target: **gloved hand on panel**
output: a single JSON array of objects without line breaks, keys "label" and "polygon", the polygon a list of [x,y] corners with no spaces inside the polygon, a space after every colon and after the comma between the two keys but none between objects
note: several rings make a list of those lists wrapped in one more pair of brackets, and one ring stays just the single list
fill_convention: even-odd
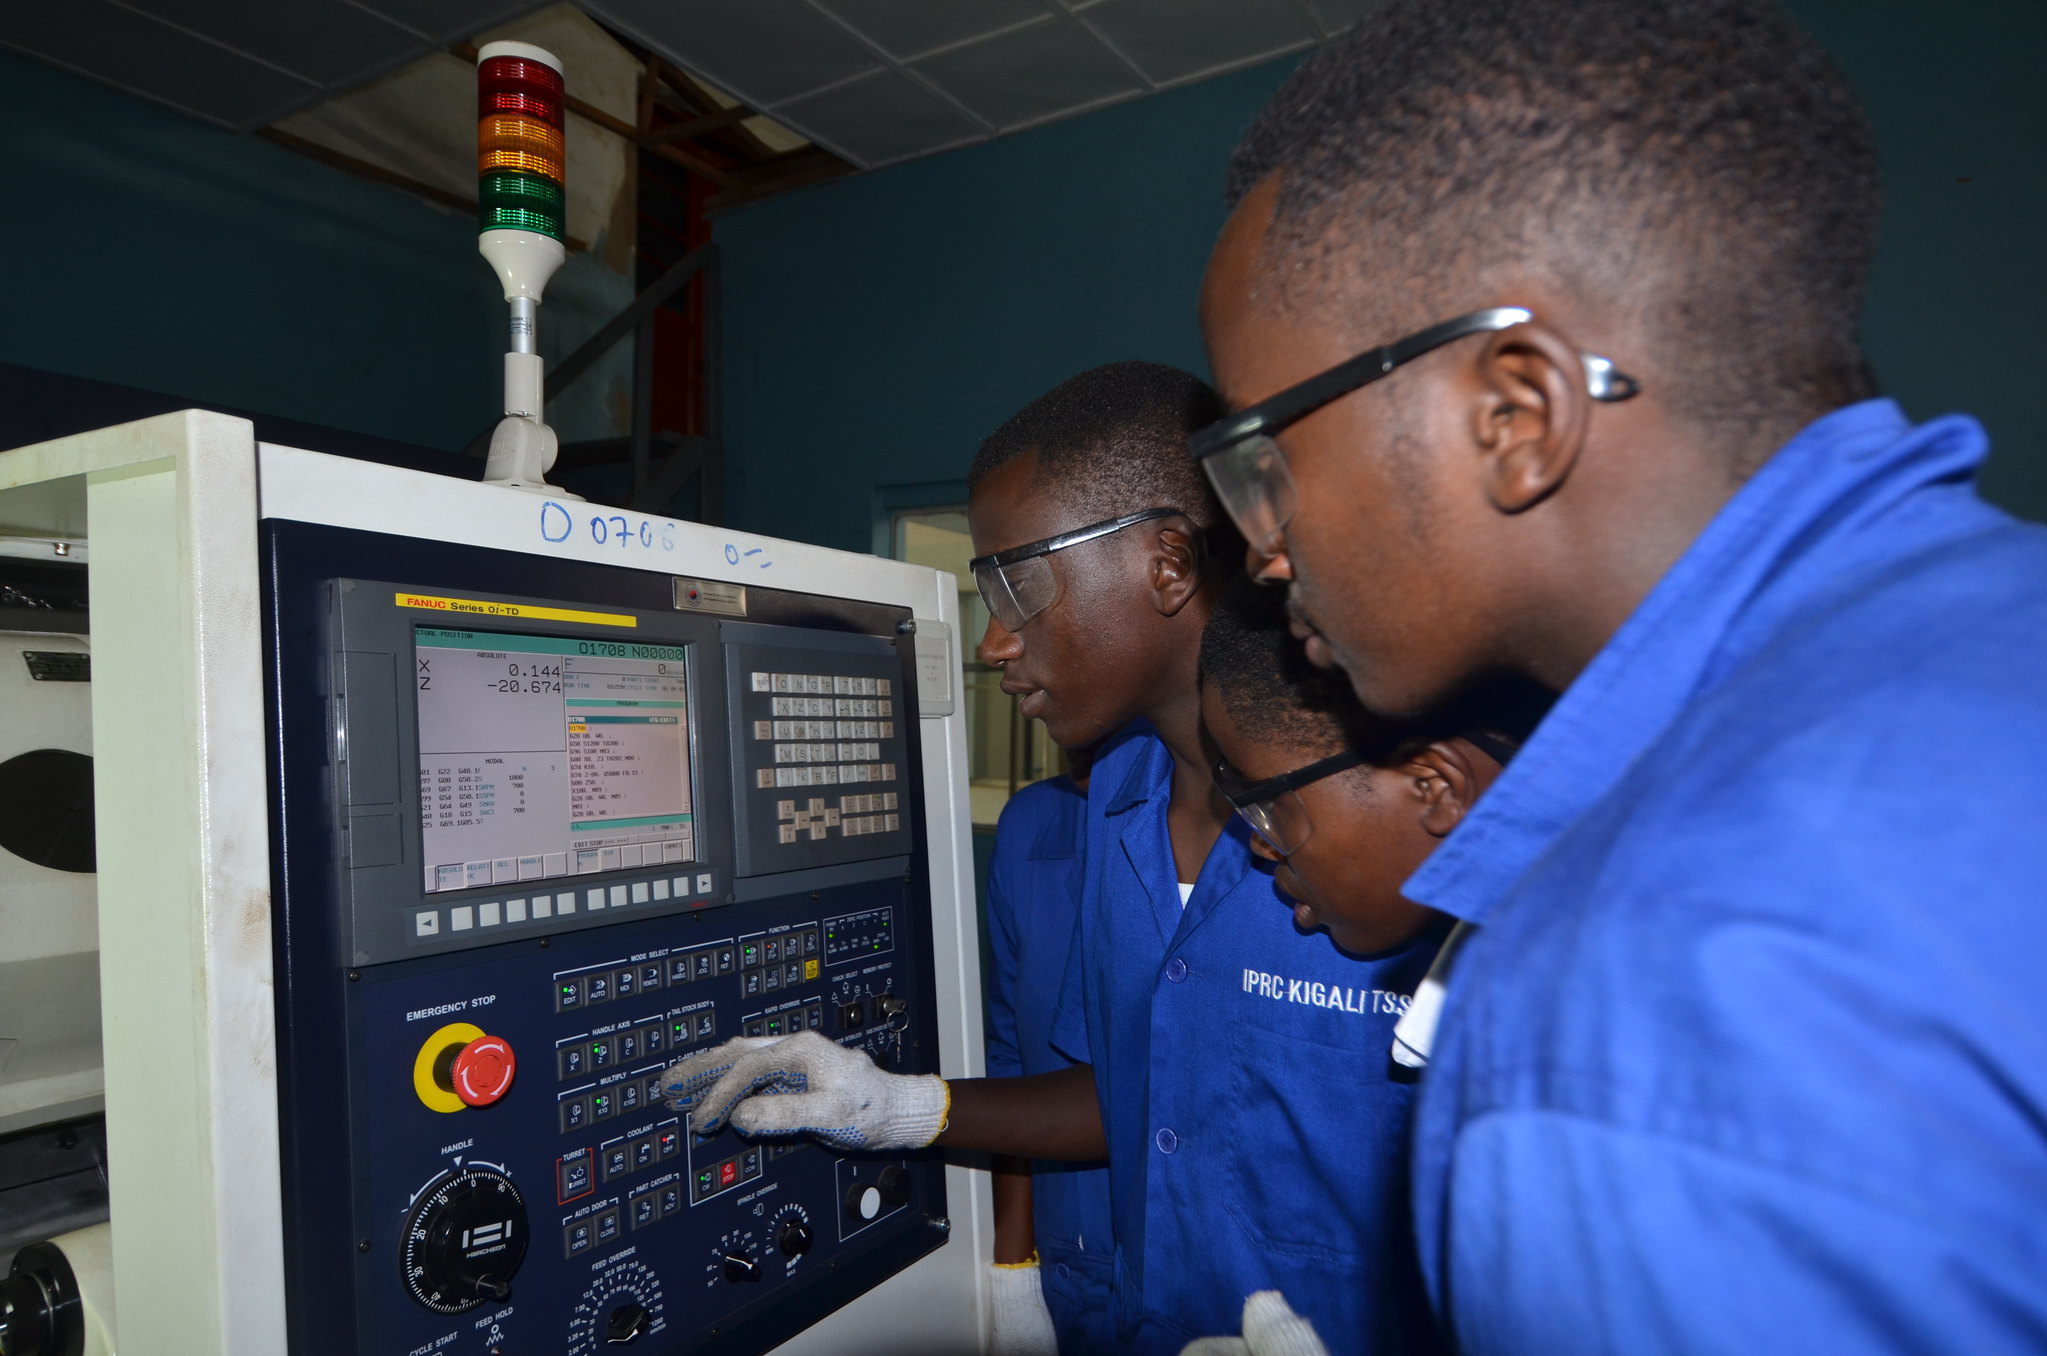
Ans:
[{"label": "gloved hand on panel", "polygon": [[1040,1267],[1035,1255],[1029,1262],[1013,1264],[993,1263],[990,1268],[991,1342],[988,1356],[1058,1356],[1057,1338],[1043,1294]]},{"label": "gloved hand on panel", "polygon": [[1268,1290],[1253,1293],[1244,1304],[1242,1337],[1210,1337],[1199,1339],[1183,1348],[1180,1356],[1330,1356],[1309,1322],[1295,1313],[1279,1291]]},{"label": "gloved hand on panel", "polygon": [[695,1131],[710,1135],[729,1123],[744,1135],[808,1135],[839,1149],[918,1149],[931,1143],[944,1127],[951,1097],[944,1080],[934,1075],[898,1075],[882,1072],[864,1052],[845,1048],[813,1031],[782,1037],[741,1037],[689,1056],[670,1067],[663,1079],[664,1096],[678,1108],[694,1110]]}]

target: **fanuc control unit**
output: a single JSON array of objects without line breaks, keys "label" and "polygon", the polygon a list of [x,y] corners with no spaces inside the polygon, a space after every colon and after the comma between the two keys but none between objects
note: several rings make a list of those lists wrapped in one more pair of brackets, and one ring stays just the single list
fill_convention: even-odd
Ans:
[{"label": "fanuc control unit", "polygon": [[950,1221],[942,1165],[918,1156],[842,1156],[811,1143],[700,1135],[661,1096],[664,1068],[730,1038],[818,1031],[905,1073],[938,1069],[913,616],[902,607],[281,523],[268,525],[279,804],[275,862],[287,1233],[296,1350],[349,1331],[363,1354],[762,1350],[943,1243]]}]

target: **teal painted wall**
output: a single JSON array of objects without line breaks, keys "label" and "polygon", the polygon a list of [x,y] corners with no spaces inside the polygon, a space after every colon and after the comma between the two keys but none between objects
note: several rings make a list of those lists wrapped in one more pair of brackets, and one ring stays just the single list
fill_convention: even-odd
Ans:
[{"label": "teal painted wall", "polygon": [[[1016,408],[1067,375],[1098,362],[1137,356],[1205,370],[1194,313],[1196,285],[1218,224],[1222,171],[1230,146],[1292,64],[1285,61],[986,144],[790,194],[721,220],[717,235],[725,251],[729,520],[752,530],[869,551],[877,486],[958,479],[979,440]],[[1964,0],[1942,7],[1838,0],[1794,0],[1793,9],[1837,54],[1868,103],[1884,152],[1890,204],[1865,329],[1880,380],[1918,418],[1964,408],[1983,417],[2001,447],[1985,478],[1991,496],[2029,517],[2047,518],[2047,463],[2031,432],[2029,381],[2047,366],[2047,275],[2039,223],[2047,218],[2047,163],[2030,131],[2047,124],[2047,84],[2028,68],[2047,43],[2047,7]]]},{"label": "teal painted wall", "polygon": [[961,478],[978,443],[1013,411],[1064,377],[1097,363],[1136,356],[1206,370],[1195,315],[1196,287],[1222,216],[1219,188],[1229,149],[1291,63],[1242,72],[985,144],[795,192],[723,219],[716,225],[724,259],[728,521],[747,528],[863,552],[870,550],[875,486]]},{"label": "teal painted wall", "polygon": [[434,208],[401,191],[357,179],[255,138],[223,131],[12,55],[0,52],[0,124],[6,127],[8,175],[0,189],[0,253],[10,264],[0,299],[0,360],[440,448],[461,446],[497,414],[504,307],[476,248],[474,218]]},{"label": "teal painted wall", "polygon": [[[1134,355],[1201,368],[1193,292],[1221,214],[1217,194],[1228,148],[1289,67],[1281,62],[972,148],[790,194],[725,218],[729,517],[758,530],[867,551],[878,486],[957,480],[980,437],[1043,388],[1090,364]],[[440,448],[457,448],[495,415],[502,308],[475,250],[470,218],[0,52],[0,114],[9,130],[10,174],[0,193],[0,244],[13,267],[0,301],[0,360]],[[2001,448],[1985,479],[1992,496],[2030,516],[2047,518],[2047,462],[2034,446],[2025,404],[2032,374],[2047,368],[2047,276],[2038,223],[2047,219],[2047,165],[2030,132],[2047,123],[2047,85],[2029,67],[2047,43],[2047,7],[1964,0],[1946,6],[1795,0],[1794,8],[1840,56],[1868,103],[1884,148],[1890,207],[1866,328],[1882,381],[1918,417],[1964,408],[1984,416]]]},{"label": "teal painted wall", "polygon": [[2047,6],[1979,0],[1934,4],[1881,0],[1789,0],[1791,10],[1834,52],[1861,94],[1879,137],[1887,195],[1884,232],[1865,318],[1865,340],[1882,385],[1916,418],[1966,410],[1985,420],[1996,449],[1982,480],[1987,495],[2022,516],[2047,520],[2047,446],[2042,446],[2028,393],[2047,363],[2047,255],[2041,225],[2047,218],[2047,155],[2041,152],[2038,129],[2047,124],[2047,84],[2039,74],[2039,53],[2047,48]]}]

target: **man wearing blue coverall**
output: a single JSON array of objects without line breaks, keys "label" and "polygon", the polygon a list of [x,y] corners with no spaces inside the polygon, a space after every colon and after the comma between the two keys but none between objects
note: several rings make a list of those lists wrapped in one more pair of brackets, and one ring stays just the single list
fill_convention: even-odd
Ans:
[{"label": "man wearing blue coverall", "polygon": [[1035,401],[986,442],[968,479],[977,581],[993,615],[980,652],[1062,748],[1104,743],[1089,774],[1085,883],[1071,959],[1053,1022],[1052,1041],[1077,1063],[1059,1073],[971,1081],[893,1075],[813,1032],[772,1041],[740,1038],[671,1068],[668,1089],[708,1129],[728,1118],[746,1134],[808,1133],[845,1148],[938,1145],[1053,1159],[1109,1158],[1114,1241],[1116,1350],[1176,1354],[1192,1338],[1237,1329],[1247,1293],[1286,1288],[1320,1331],[1344,1349],[1393,1355],[1438,1350],[1412,1251],[1403,1156],[1413,1088],[1386,1076],[1393,1028],[1434,953],[1433,935],[1368,957],[1347,956],[1321,934],[1302,934],[1248,845],[1248,829],[1213,785],[1214,755],[1202,736],[1198,666],[1201,638],[1217,589],[1235,570],[1235,535],[1185,452],[1186,436],[1223,412],[1200,380],[1153,364],[1123,363],[1084,372]]},{"label": "man wearing blue coverall", "polygon": [[1312,656],[1343,666],[1366,705],[1394,715],[1428,709],[1487,673],[1525,674],[1562,694],[1518,759],[1406,892],[1473,925],[1455,967],[1416,1125],[1415,1210],[1428,1286],[1459,1348],[1473,1353],[2047,1351],[2047,1022],[2047,827],[2047,534],[1981,504],[1971,486],[1986,437],[1966,416],[1915,426],[1876,392],[1856,335],[1880,208],[1872,138],[1853,96],[1827,58],[1767,0],[1390,0],[1294,75],[1238,147],[1229,220],[1204,283],[1203,321],[1217,378],[1237,413],[1192,443],[1271,577],[1286,580]]}]

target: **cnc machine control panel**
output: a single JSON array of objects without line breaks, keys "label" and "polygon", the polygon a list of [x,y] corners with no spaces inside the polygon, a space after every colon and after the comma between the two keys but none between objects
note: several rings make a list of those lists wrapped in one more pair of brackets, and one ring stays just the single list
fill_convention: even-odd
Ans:
[{"label": "cnc machine control panel", "polygon": [[669,577],[281,522],[268,526],[275,749],[279,1045],[293,1350],[381,1355],[764,1351],[944,1243],[948,1226],[941,1164],[923,1155],[845,1155],[808,1142],[701,1136],[660,1097],[660,1073],[677,1058],[731,1038],[819,1031],[905,1073],[936,1070],[930,888],[925,863],[911,628],[903,608],[750,588],[720,614],[678,608]]}]

